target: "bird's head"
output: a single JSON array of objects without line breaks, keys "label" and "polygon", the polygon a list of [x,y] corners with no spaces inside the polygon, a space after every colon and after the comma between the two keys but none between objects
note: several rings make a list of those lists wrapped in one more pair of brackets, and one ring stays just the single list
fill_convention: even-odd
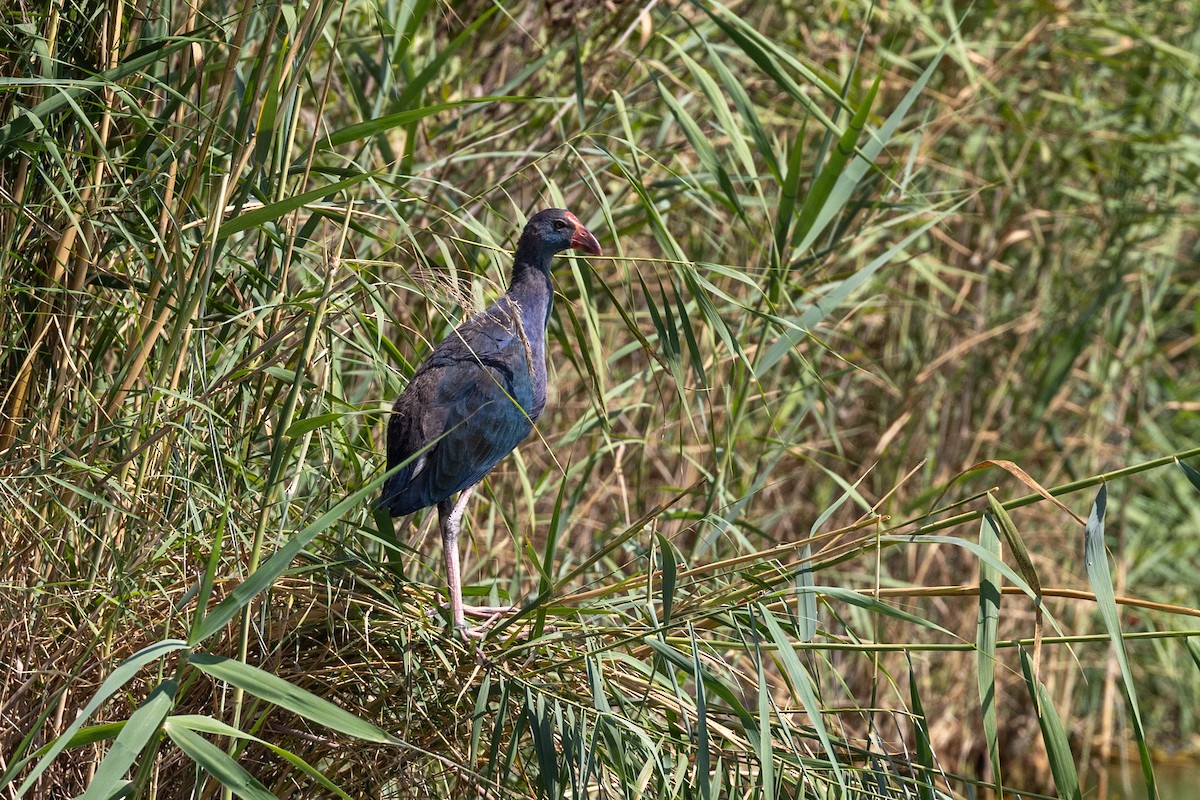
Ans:
[{"label": "bird's head", "polygon": [[548,209],[537,213],[529,219],[518,244],[518,252],[523,250],[547,258],[566,249],[574,248],[593,255],[600,255],[602,251],[596,237],[570,212],[563,209]]}]

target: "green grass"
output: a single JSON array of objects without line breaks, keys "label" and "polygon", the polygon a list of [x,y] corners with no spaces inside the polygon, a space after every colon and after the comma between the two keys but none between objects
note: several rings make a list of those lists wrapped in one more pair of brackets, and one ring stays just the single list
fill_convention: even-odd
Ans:
[{"label": "green grass", "polygon": [[[1034,1],[978,6],[959,18],[921,4],[607,4],[343,2],[304,6],[75,4],[9,10],[0,21],[0,786],[2,796],[271,797],[933,797],[1010,790],[1075,797],[1084,776],[1127,745],[1141,751],[1147,785],[1157,756],[1196,740],[1200,694],[1194,534],[1200,524],[1200,303],[1197,6],[1101,3],[1059,11]],[[444,578],[426,514],[394,526],[371,513],[382,474],[385,413],[418,362],[461,318],[502,292],[514,239],[528,213],[551,204],[571,208],[600,238],[605,257],[559,261],[551,332],[551,402],[535,433],[471,500],[463,540],[468,599],[514,600],[525,609],[475,649],[451,639],[435,610]]]}]

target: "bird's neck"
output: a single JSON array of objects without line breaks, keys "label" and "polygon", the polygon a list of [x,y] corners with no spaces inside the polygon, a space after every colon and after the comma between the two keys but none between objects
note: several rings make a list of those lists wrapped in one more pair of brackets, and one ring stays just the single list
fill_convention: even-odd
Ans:
[{"label": "bird's neck", "polygon": [[544,330],[551,314],[553,301],[553,291],[549,271],[551,257],[524,257],[519,247],[514,265],[508,295],[517,302],[526,326],[538,325],[540,330]]}]

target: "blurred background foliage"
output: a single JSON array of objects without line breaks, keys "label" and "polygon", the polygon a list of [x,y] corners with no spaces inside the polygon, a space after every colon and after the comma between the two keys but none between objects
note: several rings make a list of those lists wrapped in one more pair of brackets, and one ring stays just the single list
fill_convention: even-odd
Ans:
[{"label": "blurred background foliage", "polygon": [[[277,796],[734,797],[986,794],[993,784],[1072,796],[1075,776],[1138,746],[1149,759],[1197,747],[1200,689],[1196,552],[1200,478],[1182,468],[1200,440],[1200,111],[1196,3],[846,3],[333,1],[225,4],[85,2],[10,5],[0,22],[0,785],[5,796]],[[394,528],[371,510],[381,474],[385,411],[429,348],[503,289],[515,236],[532,211],[567,206],[601,239],[605,257],[559,261],[551,339],[551,402],[534,436],[494,472],[467,512],[467,592],[527,606],[475,651],[447,638],[436,609],[441,557],[422,516]],[[1083,520],[1106,479],[1109,563],[1087,568]],[[1029,495],[1049,487],[1068,508]]]}]

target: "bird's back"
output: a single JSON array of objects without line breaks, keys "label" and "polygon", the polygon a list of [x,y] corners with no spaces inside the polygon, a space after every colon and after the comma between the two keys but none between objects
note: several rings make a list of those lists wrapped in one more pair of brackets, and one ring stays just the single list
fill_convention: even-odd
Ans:
[{"label": "bird's back", "polygon": [[464,322],[434,350],[420,367],[394,405],[388,428],[388,469],[404,464],[385,484],[380,504],[398,517],[434,504],[478,482],[528,435],[545,406],[545,310],[521,307],[507,294],[482,313]]}]

